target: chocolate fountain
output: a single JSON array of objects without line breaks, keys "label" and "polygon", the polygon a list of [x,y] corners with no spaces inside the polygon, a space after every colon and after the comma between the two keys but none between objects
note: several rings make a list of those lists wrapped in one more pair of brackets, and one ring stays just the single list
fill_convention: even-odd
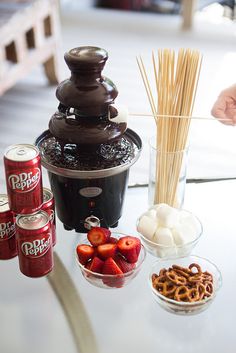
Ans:
[{"label": "chocolate fountain", "polygon": [[48,130],[41,134],[37,139],[36,143],[39,148],[43,165],[48,171],[51,188],[55,198],[56,209],[58,217],[63,223],[65,229],[70,230],[74,229],[78,232],[85,232],[91,223],[98,224],[104,227],[116,227],[121,216],[125,192],[128,181],[129,168],[139,157],[142,144],[138,135],[132,130],[127,128],[126,114],[115,107],[114,102],[118,94],[116,87],[112,81],[101,74],[108,57],[107,52],[101,48],[93,47],[79,47],[71,50],[65,54],[65,60],[71,72],[71,77],[59,84],[56,93],[59,102],[58,111],[51,117]]}]

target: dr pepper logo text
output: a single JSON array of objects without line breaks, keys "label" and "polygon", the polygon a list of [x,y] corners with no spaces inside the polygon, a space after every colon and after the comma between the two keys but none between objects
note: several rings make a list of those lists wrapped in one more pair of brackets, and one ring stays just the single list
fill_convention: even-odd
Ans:
[{"label": "dr pepper logo text", "polygon": [[15,174],[11,174],[8,178],[8,183],[12,191],[19,192],[23,192],[21,193],[32,191],[38,184],[40,180],[40,177],[41,173],[39,168],[36,168],[32,171],[28,172],[29,173],[25,172]]},{"label": "dr pepper logo text", "polygon": [[8,222],[6,222],[0,223],[0,241],[3,240],[8,239],[15,235],[16,231],[15,226],[15,224],[10,221]]},{"label": "dr pepper logo text", "polygon": [[21,245],[21,250],[23,254],[27,257],[34,258],[42,256],[50,249],[51,245],[51,238],[50,233],[49,233],[47,238],[40,239],[36,239],[32,241],[24,242]]}]

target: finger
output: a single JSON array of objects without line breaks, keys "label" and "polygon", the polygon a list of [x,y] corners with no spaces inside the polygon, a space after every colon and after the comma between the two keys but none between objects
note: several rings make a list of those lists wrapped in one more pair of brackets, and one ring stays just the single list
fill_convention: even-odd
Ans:
[{"label": "finger", "polygon": [[214,104],[212,108],[211,113],[214,117],[219,118],[226,118],[225,111],[226,107],[226,103],[224,98],[220,97],[218,97],[218,98]]},{"label": "finger", "polygon": [[226,125],[234,125],[234,120],[226,114],[226,110],[227,108],[225,98],[221,97],[218,97],[217,101],[214,104],[211,111],[211,114],[220,121]]},{"label": "finger", "polygon": [[235,125],[236,123],[236,107],[234,106],[233,108],[229,108],[227,107],[226,111],[225,109],[225,113],[226,117],[230,120],[229,121],[225,121],[225,123],[228,125]]},{"label": "finger", "polygon": [[218,120],[222,123],[226,125],[234,125],[236,122],[236,116],[235,118],[235,122],[233,118],[227,116],[222,110],[218,108],[214,108],[214,109],[212,108],[211,114]]}]

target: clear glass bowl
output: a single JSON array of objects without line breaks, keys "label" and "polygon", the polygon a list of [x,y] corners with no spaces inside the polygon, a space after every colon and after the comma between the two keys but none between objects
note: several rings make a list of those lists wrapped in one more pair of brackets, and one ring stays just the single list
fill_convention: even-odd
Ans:
[{"label": "clear glass bowl", "polygon": [[[117,288],[121,288],[125,286],[131,282],[137,275],[139,272],[141,268],[141,266],[146,256],[146,251],[143,245],[141,245],[141,248],[139,256],[134,269],[121,275],[109,275],[97,273],[89,270],[80,263],[76,253],[76,259],[83,276],[88,282],[97,287],[108,289]],[[117,239],[120,237],[114,236],[114,233],[112,233],[112,237],[116,237]],[[125,237],[125,234],[121,235]]]},{"label": "clear glass bowl", "polygon": [[[197,314],[207,309],[214,300],[222,284],[222,277],[220,272],[216,265],[204,258],[197,256],[191,255],[191,256],[174,259],[162,259],[155,262],[151,269],[149,276],[149,285],[154,298],[157,303],[165,310],[171,313],[179,315],[192,315]],[[166,297],[153,287],[152,282],[152,274],[158,274],[161,269],[165,268],[167,269],[173,265],[178,265],[184,267],[188,267],[191,263],[195,263],[200,265],[203,272],[207,271],[213,275],[213,294],[209,297],[205,299],[194,302],[180,302]]]},{"label": "clear glass bowl", "polygon": [[[154,256],[160,258],[176,258],[190,255],[190,254],[196,245],[198,243],[203,232],[203,228],[201,223],[199,219],[195,216],[194,216],[199,226],[199,231],[195,239],[182,245],[166,246],[152,241],[147,238],[139,232],[137,231],[147,251]],[[181,210],[187,214],[193,214],[187,210]],[[138,220],[137,223],[137,227],[138,225],[139,219],[143,216],[141,215]]]}]

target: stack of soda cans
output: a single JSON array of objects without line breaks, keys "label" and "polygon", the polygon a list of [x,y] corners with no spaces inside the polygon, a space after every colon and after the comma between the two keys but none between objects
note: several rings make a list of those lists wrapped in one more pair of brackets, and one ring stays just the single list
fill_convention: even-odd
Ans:
[{"label": "stack of soda cans", "polygon": [[53,247],[56,242],[55,215],[55,210],[54,199],[51,191],[47,188],[43,188],[42,181],[41,163],[39,151],[34,145],[24,144],[18,144],[8,147],[4,155],[4,160],[7,190],[7,195],[0,194],[0,259],[10,259],[18,255],[20,269],[23,274],[29,277],[40,277],[49,273],[53,267]]}]

